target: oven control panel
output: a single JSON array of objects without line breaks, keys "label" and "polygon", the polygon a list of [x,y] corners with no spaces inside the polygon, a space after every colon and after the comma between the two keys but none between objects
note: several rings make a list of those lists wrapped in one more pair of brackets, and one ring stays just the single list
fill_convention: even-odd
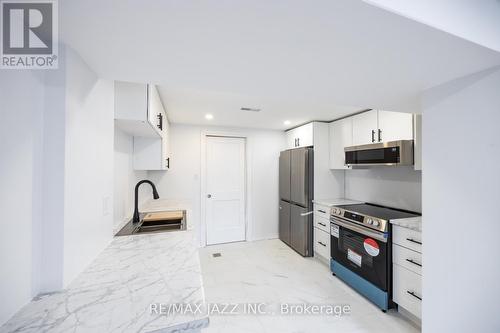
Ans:
[{"label": "oven control panel", "polygon": [[365,226],[370,228],[385,232],[387,221],[373,217],[362,215],[355,212],[348,211],[337,207],[332,207],[331,211],[331,215],[341,217]]}]

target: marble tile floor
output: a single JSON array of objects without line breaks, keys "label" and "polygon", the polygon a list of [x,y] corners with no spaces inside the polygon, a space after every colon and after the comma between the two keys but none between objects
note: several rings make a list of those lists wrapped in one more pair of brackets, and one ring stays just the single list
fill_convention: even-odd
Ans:
[{"label": "marble tile floor", "polygon": [[[407,333],[420,332],[420,328],[393,310],[384,313],[374,305],[331,274],[328,267],[314,258],[303,258],[279,240],[251,241],[208,246],[199,250],[206,301],[220,306],[226,303],[239,304],[238,313],[221,315],[214,314],[210,315],[210,326],[202,332],[232,332],[328,332],[365,333],[390,332]],[[328,315],[278,315],[280,304],[292,304],[318,304],[349,305],[351,313],[342,316]],[[275,310],[273,314],[257,315],[244,313],[242,305],[249,303],[266,303],[266,311]],[[213,253],[220,253],[221,257],[214,257]]]}]

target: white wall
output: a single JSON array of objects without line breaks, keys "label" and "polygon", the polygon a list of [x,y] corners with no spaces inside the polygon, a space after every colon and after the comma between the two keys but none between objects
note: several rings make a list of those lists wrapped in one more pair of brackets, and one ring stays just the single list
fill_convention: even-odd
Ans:
[{"label": "white wall", "polygon": [[59,69],[45,71],[43,116],[42,136],[39,138],[42,143],[41,154],[40,196],[42,214],[39,223],[35,224],[39,241],[38,246],[40,272],[39,277],[39,291],[51,291],[60,289],[63,285],[64,222],[64,194],[65,154],[66,101],[65,97],[66,75],[66,48],[59,45]]},{"label": "white wall", "polygon": [[[104,247],[111,239],[112,218],[113,132],[113,82],[98,79],[76,53],[61,44],[59,69],[46,71],[0,71],[0,183],[0,208],[2,212],[2,231],[0,235],[0,297],[3,302],[0,308],[0,325],[39,292],[58,290],[71,281]],[[109,197],[109,214],[103,216],[103,197]]]},{"label": "white wall", "polygon": [[497,211],[500,201],[500,69],[497,68],[453,81],[427,91],[423,99],[423,207],[424,211],[423,240],[423,332],[500,332],[499,306],[500,286],[500,266],[498,258],[498,246],[500,231],[500,219]]},{"label": "white wall", "polygon": [[37,267],[33,256],[37,251],[33,247],[33,217],[40,215],[39,206],[34,204],[38,199],[39,162],[38,158],[39,144],[38,139],[41,132],[41,126],[43,110],[43,73],[34,71],[0,70],[0,210],[1,214],[0,251],[0,298],[2,302],[0,309],[0,325],[14,314],[14,312],[30,300],[33,295],[32,285]]},{"label": "white wall", "polygon": [[63,282],[65,286],[75,278],[97,255],[112,240],[113,216],[113,172],[114,89],[113,81],[99,79],[96,75],[75,52],[68,48],[66,58],[66,87],[65,184],[64,227],[64,278]]},{"label": "white wall", "polygon": [[251,172],[250,195],[248,199],[248,216],[250,220],[249,240],[276,238],[278,234],[278,162],[279,152],[285,148],[285,136],[283,131],[254,130],[250,129],[207,127],[172,124],[170,133],[172,154],[171,159],[171,169],[166,172],[148,172],[149,178],[157,185],[160,197],[190,201],[193,208],[193,221],[197,228],[200,224],[200,202],[201,188],[200,184],[201,166],[201,133],[205,131],[216,131],[227,132],[248,137],[247,144],[251,161],[250,168]]},{"label": "white wall", "polygon": [[[132,217],[134,205],[134,188],[138,181],[147,178],[147,171],[134,171],[133,166],[133,137],[115,126],[114,139],[114,226],[115,228],[121,225]],[[140,188],[140,197],[142,201],[147,199],[144,191],[144,187]]]},{"label": "white wall", "polygon": [[345,170],[345,197],[348,198],[382,205],[396,208],[409,210],[418,212],[422,212],[422,195],[421,182],[422,172],[413,170],[413,167],[376,167],[378,168]]}]

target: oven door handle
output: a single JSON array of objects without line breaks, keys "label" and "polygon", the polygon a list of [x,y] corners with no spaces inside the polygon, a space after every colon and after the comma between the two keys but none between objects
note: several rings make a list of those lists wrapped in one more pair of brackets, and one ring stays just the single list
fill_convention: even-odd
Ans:
[{"label": "oven door handle", "polygon": [[341,220],[337,218],[332,218],[332,223],[336,224],[345,228],[359,233],[373,238],[385,243],[387,243],[387,239],[383,233],[378,233],[374,231],[368,230],[365,228],[356,226],[351,223],[348,223]]}]

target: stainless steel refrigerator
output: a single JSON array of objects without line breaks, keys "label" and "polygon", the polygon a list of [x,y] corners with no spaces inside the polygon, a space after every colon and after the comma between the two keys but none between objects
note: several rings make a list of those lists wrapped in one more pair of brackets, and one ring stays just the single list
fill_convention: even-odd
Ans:
[{"label": "stainless steel refrigerator", "polygon": [[313,230],[312,215],[313,209],[312,205],[313,195],[313,148],[298,148],[280,152],[279,165],[279,193],[280,197],[279,212],[279,238],[297,252],[303,256],[313,256]]}]

